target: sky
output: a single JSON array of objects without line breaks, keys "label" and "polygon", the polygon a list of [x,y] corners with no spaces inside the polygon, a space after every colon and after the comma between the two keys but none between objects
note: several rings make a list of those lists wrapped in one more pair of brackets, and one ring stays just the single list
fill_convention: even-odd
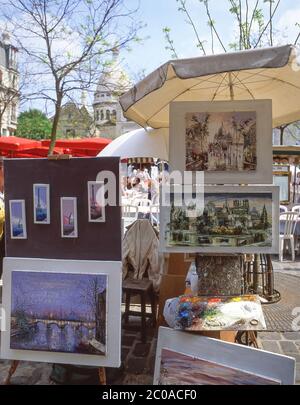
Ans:
[{"label": "sky", "polygon": [[[123,53],[123,65],[131,76],[144,69],[146,74],[150,73],[162,64],[171,59],[171,53],[165,49],[164,35],[162,29],[167,26],[171,29],[171,35],[180,58],[195,57],[201,55],[201,51],[195,46],[195,36],[190,25],[186,25],[184,14],[178,11],[178,3],[174,0],[140,0],[140,8],[137,14],[140,20],[147,23],[147,27],[141,31],[140,37],[149,37],[140,45],[134,45],[130,53]],[[280,43],[289,43],[295,41],[299,28],[295,27],[295,23],[300,21],[300,0],[281,0],[277,13],[274,29],[282,33]],[[228,10],[229,0],[209,0],[211,7],[213,18],[224,42],[227,44],[233,41],[235,37],[236,28],[232,25],[232,18]],[[201,40],[209,39],[209,28],[207,22],[207,18],[203,7],[198,0],[187,0],[187,5],[198,24],[199,31],[201,34]],[[216,53],[221,52],[221,48],[216,46]],[[128,0],[129,3],[136,4],[136,0]],[[256,2],[253,0],[249,0],[250,5]]]},{"label": "sky", "polygon": [[80,317],[90,312],[90,307],[80,298],[89,284],[90,280],[96,277],[98,280],[99,292],[102,292],[106,287],[106,275],[100,275],[76,274],[58,273],[36,272],[12,271],[12,312],[23,302],[25,309],[41,316],[55,312],[59,314],[62,312],[69,314],[72,312]]}]

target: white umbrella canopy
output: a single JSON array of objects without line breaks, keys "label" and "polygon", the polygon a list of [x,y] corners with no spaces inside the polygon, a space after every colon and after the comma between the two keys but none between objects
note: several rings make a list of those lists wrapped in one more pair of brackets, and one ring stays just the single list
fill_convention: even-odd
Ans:
[{"label": "white umbrella canopy", "polygon": [[293,46],[287,45],[285,46],[259,49],[194,58],[170,61],[158,68],[121,97],[120,101],[125,116],[144,127],[161,128],[169,127],[169,104],[173,101],[206,101],[229,100],[273,99],[273,127],[292,122],[300,119],[300,76],[299,51]]},{"label": "white umbrella canopy", "polygon": [[115,156],[120,157],[123,159],[129,158],[148,157],[158,158],[162,160],[168,160],[168,153],[169,129],[155,129],[149,128],[146,130],[142,128],[137,130],[132,131],[120,136],[114,140],[97,155],[100,157]]}]

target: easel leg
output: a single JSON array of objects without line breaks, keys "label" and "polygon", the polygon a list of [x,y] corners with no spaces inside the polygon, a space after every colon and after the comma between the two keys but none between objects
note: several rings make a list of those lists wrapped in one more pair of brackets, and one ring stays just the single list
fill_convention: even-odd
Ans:
[{"label": "easel leg", "polygon": [[20,362],[21,361],[15,360],[13,360],[11,364],[11,366],[8,372],[8,375],[4,383],[4,385],[10,385],[11,378],[15,372]]},{"label": "easel leg", "polygon": [[104,367],[100,367],[98,370],[99,380],[100,385],[106,385],[106,371]]}]

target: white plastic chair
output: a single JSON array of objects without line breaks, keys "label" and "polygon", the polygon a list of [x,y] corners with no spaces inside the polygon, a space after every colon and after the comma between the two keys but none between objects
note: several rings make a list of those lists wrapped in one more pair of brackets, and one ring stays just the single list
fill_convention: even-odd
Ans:
[{"label": "white plastic chair", "polygon": [[300,205],[296,205],[294,206],[293,206],[291,211],[293,212],[297,212],[299,216],[300,212]]},{"label": "white plastic chair", "polygon": [[280,213],[283,213],[288,211],[288,208],[286,206],[280,205]]},{"label": "white plastic chair", "polygon": [[298,212],[294,212],[288,211],[280,214],[280,221],[284,221],[284,229],[283,234],[280,234],[279,260],[282,262],[283,258],[284,249],[285,241],[288,241],[290,245],[292,257],[292,261],[295,261],[295,239],[294,235],[296,226],[297,224],[297,220],[299,216]]}]

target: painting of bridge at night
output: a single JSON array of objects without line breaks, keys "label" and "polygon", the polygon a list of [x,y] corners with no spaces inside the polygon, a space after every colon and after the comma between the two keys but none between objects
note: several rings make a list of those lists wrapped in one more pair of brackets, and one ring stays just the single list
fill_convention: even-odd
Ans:
[{"label": "painting of bridge at night", "polygon": [[27,350],[84,354],[99,355],[106,355],[107,304],[106,306],[107,275],[88,274],[12,271],[10,348],[17,350]]}]

